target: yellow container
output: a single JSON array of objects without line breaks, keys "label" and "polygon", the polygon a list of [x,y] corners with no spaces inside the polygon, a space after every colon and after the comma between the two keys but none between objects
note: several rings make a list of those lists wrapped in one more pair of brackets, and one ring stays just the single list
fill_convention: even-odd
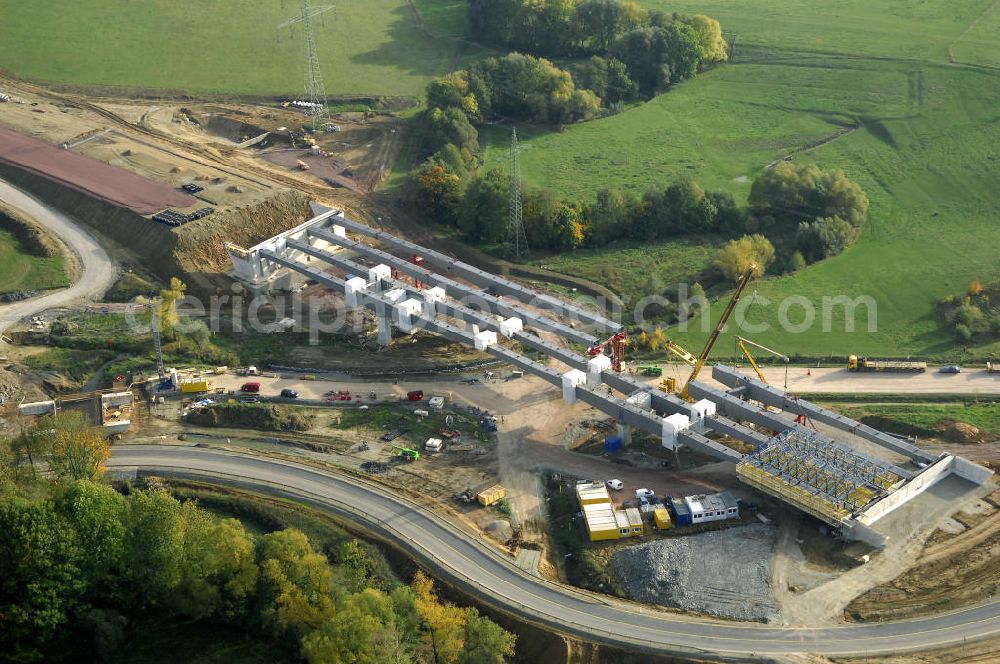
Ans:
[{"label": "yellow container", "polygon": [[199,379],[197,380],[192,380],[180,383],[180,391],[183,393],[196,393],[209,391],[210,387],[207,379]]},{"label": "yellow container", "polygon": [[506,496],[506,489],[501,485],[495,485],[482,491],[477,495],[477,499],[480,504],[484,506],[488,506],[493,504],[502,499]]},{"label": "yellow container", "polygon": [[653,521],[656,528],[660,530],[665,530],[671,528],[672,524],[671,518],[668,510],[664,508],[660,508],[653,511]]}]

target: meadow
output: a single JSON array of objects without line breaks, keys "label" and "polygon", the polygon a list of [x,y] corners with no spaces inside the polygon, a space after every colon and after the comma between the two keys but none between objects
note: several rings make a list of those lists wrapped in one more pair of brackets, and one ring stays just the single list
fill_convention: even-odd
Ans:
[{"label": "meadow", "polygon": [[64,260],[61,256],[46,258],[31,256],[23,251],[19,242],[9,231],[0,230],[0,294],[21,290],[43,290],[64,287],[69,284],[64,265]]},{"label": "meadow", "polygon": [[[303,88],[303,46],[301,25],[279,28],[286,20],[301,13],[301,2],[294,0],[216,0],[208,3],[185,0],[104,0],[35,2],[0,0],[0,69],[34,79],[84,86],[98,85],[195,93],[277,95],[300,95]],[[421,21],[405,0],[369,0],[349,3],[312,2],[313,6],[336,5],[313,20],[325,87],[329,95],[420,96],[427,82],[476,56],[478,47],[453,39],[455,28],[464,22],[465,4],[446,0],[420,0],[421,9],[427,9],[427,19]]]},{"label": "meadow", "polygon": [[[792,275],[757,282],[747,319],[768,325],[765,331],[744,333],[790,354],[818,357],[856,353],[892,356],[959,357],[960,345],[941,323],[936,304],[947,294],[963,291],[974,278],[987,283],[1000,279],[1000,226],[995,222],[1000,211],[1000,39],[1000,14],[990,2],[844,2],[825,9],[804,1],[707,1],[670,3],[668,9],[713,15],[736,37],[736,61],[705,72],[669,92],[617,115],[553,132],[525,130],[520,163],[526,181],[586,201],[602,186],[616,186],[639,194],[651,183],[691,177],[708,189],[726,189],[745,202],[752,181],[770,162],[783,157],[843,170],[862,185],[872,202],[862,238],[845,253]],[[877,306],[875,332],[860,318],[854,332],[847,332],[841,318],[825,333],[818,324],[802,332],[781,328],[778,304],[789,296],[804,296],[819,313],[823,296],[872,296]],[[648,246],[643,250],[662,259],[661,274],[672,275],[676,264],[698,263],[690,248],[676,242]],[[602,272],[601,259],[588,252],[560,259],[559,270]],[[508,132],[496,128],[486,133],[488,162],[500,163]],[[611,249],[603,252],[608,274],[624,272],[630,256]],[[692,332],[669,332],[681,342],[697,349],[705,337],[697,320]],[[602,283],[634,300],[645,293],[630,292],[637,280],[631,277]],[[1000,356],[1000,342],[970,347],[976,357]],[[802,307],[796,304],[787,312],[792,323],[801,322]],[[637,263],[635,272],[649,270],[648,263]],[[731,344],[719,343],[720,353],[727,353]],[[703,254],[702,270],[711,260]]]},{"label": "meadow", "polygon": [[[557,130],[521,126],[521,173],[529,183],[586,202],[600,187],[616,186],[639,194],[652,183],[691,177],[708,189],[725,189],[744,202],[753,179],[769,164],[784,157],[841,169],[863,186],[872,202],[862,237],[847,252],[792,275],[758,281],[749,319],[767,323],[765,332],[749,332],[789,354],[817,357],[860,353],[889,356],[957,357],[961,347],[941,321],[936,302],[977,280],[1000,281],[1000,224],[1000,121],[1000,6],[992,0],[848,0],[823,6],[807,0],[641,0],[648,7],[717,17],[736,46],[735,61],[704,72],[669,92],[610,117]],[[237,0],[200,3],[159,0],[32,3],[0,0],[0,68],[26,76],[65,83],[179,90],[197,93],[296,94],[301,88],[301,27],[277,28],[301,6],[294,0],[262,0],[249,11]],[[463,38],[466,2],[451,0],[374,0],[339,6],[315,20],[326,85],[330,94],[419,95],[429,79],[490,53]],[[651,245],[615,243],[601,249],[536,258],[535,263],[593,279],[635,301],[648,283],[695,279],[709,270],[717,238],[681,238]],[[871,296],[877,304],[877,326],[871,333],[862,320],[852,333],[842,326],[794,332],[779,326],[778,303],[798,294],[818,309],[823,296]],[[487,164],[506,163],[509,129],[489,126],[481,133]],[[970,348],[976,357],[1000,356],[1000,342]],[[679,341],[697,348],[705,335],[672,331]],[[709,294],[725,297],[721,286]]]}]

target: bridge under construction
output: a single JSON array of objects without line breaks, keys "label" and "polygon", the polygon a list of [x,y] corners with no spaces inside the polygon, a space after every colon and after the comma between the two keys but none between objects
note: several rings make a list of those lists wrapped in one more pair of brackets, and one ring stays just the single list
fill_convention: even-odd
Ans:
[{"label": "bridge under construction", "polygon": [[[633,428],[653,434],[671,451],[683,446],[733,464],[741,481],[841,530],[845,535],[880,547],[886,540],[871,524],[948,475],[955,475],[981,485],[993,472],[957,456],[931,454],[910,443],[773,388],[728,366],[713,366],[713,378],[728,389],[693,380],[687,385],[688,399],[682,399],[615,370],[613,358],[600,351],[622,331],[622,326],[589,308],[567,302],[404,239],[346,218],[342,211],[313,204],[314,218],[250,248],[227,245],[235,277],[256,293],[274,290],[291,274],[313,280],[342,295],[348,308],[373,310],[377,321],[379,343],[389,346],[395,334],[425,330],[477,349],[538,377],[560,390],[565,403],[581,401],[615,419],[627,444]],[[886,459],[862,452],[801,422],[809,419],[863,439],[885,452]],[[744,455],[715,438],[729,436],[751,446],[754,452]],[[563,365],[562,370],[527,356],[527,350]],[[583,356],[565,344],[584,345],[597,351]]]}]

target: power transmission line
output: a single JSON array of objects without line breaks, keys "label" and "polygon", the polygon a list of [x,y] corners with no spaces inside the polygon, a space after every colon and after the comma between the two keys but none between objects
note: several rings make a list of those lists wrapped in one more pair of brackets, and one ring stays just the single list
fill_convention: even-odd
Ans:
[{"label": "power transmission line", "polygon": [[279,28],[288,27],[298,23],[303,24],[303,36],[305,60],[305,100],[309,104],[305,109],[306,115],[312,118],[311,125],[313,130],[330,122],[326,92],[321,72],[313,26],[312,19],[334,9],[332,5],[311,7],[308,0],[303,0],[301,15],[290,18],[278,26]]},{"label": "power transmission line", "polygon": [[517,157],[518,146],[516,126],[512,131],[510,154],[510,167],[509,171],[510,181],[509,187],[510,193],[510,209],[507,232],[507,249],[508,255],[519,262],[529,251],[523,224],[521,187]]}]

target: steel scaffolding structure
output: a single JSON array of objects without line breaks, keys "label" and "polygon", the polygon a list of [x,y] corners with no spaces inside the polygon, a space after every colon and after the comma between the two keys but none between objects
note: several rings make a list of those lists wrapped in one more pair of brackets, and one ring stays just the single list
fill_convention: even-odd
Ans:
[{"label": "steel scaffolding structure", "polygon": [[789,429],[771,439],[768,444],[742,460],[737,467],[737,473],[744,481],[774,496],[790,502],[826,521],[839,521],[862,510],[873,501],[896,486],[903,478],[892,471],[890,466],[856,452],[808,430]]}]

